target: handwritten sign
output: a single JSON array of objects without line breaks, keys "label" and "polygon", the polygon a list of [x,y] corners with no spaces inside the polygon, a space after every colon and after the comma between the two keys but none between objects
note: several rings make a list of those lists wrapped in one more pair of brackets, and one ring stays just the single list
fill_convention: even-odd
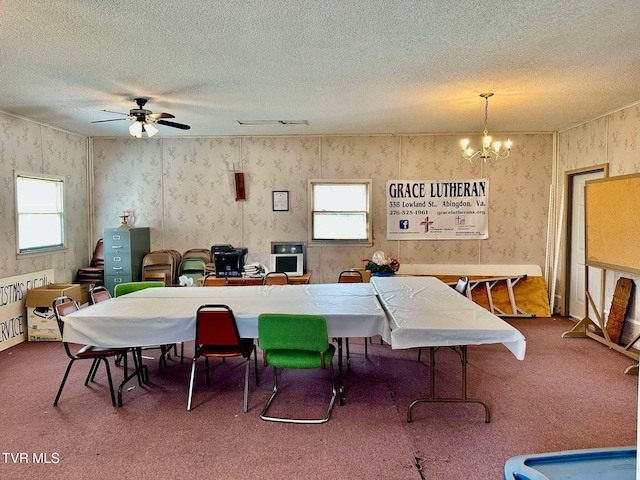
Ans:
[{"label": "handwritten sign", "polygon": [[489,183],[487,179],[445,181],[427,180],[418,181],[412,180],[388,180],[386,186],[387,224],[387,240],[445,240],[484,239],[488,238],[488,203]]},{"label": "handwritten sign", "polygon": [[25,313],[25,306],[26,294],[29,289],[39,287],[53,282],[54,278],[54,269],[49,269],[42,271],[0,279],[0,351],[4,350],[26,340],[27,336],[27,325]]}]

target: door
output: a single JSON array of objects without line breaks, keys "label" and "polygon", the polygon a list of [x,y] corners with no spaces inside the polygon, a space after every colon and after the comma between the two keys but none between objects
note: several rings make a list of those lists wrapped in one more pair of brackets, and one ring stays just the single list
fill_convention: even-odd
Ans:
[{"label": "door", "polygon": [[[591,313],[590,318],[595,319],[590,304],[587,309],[585,290],[586,286],[585,277],[585,222],[584,199],[584,185],[586,181],[605,177],[603,170],[597,170],[571,175],[570,182],[571,187],[570,228],[569,276],[567,284],[569,289],[569,316],[576,319],[580,320],[587,316],[587,312]],[[602,307],[599,303],[601,286],[601,269],[589,267],[589,291],[600,312],[602,312]]]}]

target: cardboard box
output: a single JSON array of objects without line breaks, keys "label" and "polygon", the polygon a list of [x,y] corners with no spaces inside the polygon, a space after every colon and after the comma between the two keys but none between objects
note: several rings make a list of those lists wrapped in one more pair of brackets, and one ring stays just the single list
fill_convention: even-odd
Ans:
[{"label": "cardboard box", "polygon": [[27,308],[27,329],[28,341],[60,341],[61,337],[55,316],[52,306],[53,300],[60,296],[66,295],[71,297],[78,302],[82,304],[82,287],[78,284],[54,284],[56,283],[28,290],[25,303]]},{"label": "cardboard box", "polygon": [[82,303],[82,289],[80,284],[73,284],[54,283],[31,289],[27,291],[26,302],[26,307],[52,307],[53,300],[60,296],[69,296],[79,303]]},{"label": "cardboard box", "polygon": [[81,304],[88,303],[90,298],[90,289],[95,285],[92,283],[82,283],[80,284],[81,290],[81,300],[77,302]]},{"label": "cardboard box", "polygon": [[61,341],[61,336],[55,315],[52,307],[27,307],[27,331],[28,341]]}]

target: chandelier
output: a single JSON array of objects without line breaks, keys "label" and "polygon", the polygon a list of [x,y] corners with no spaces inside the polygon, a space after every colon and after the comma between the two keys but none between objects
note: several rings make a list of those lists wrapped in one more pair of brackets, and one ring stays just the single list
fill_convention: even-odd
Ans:
[{"label": "chandelier", "polygon": [[479,159],[482,159],[485,163],[488,159],[492,163],[499,159],[503,159],[509,156],[512,144],[509,138],[505,143],[505,148],[502,150],[502,143],[498,141],[492,142],[492,138],[488,134],[487,126],[488,108],[488,99],[495,94],[492,93],[483,93],[479,96],[485,99],[485,119],[481,150],[474,151],[469,145],[469,140],[465,139],[461,141],[462,151],[462,156],[473,164]]}]

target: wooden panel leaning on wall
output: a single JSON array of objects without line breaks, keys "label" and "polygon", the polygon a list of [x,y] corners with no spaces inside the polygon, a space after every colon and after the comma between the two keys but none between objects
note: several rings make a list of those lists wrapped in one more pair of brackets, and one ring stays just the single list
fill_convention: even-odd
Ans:
[{"label": "wooden panel leaning on wall", "polygon": [[[519,280],[513,290],[517,307],[521,309],[532,316],[541,317],[551,317],[549,302],[546,289],[546,283],[544,277],[534,276],[528,276]],[[508,314],[512,312],[511,304],[507,287],[505,282],[499,282],[491,289],[492,301],[494,306]],[[472,291],[472,300],[479,305],[491,311],[489,299],[485,285],[479,283]],[[455,284],[460,275],[428,275],[438,278],[444,282],[450,284]],[[489,275],[485,276],[468,276],[471,285],[474,280],[485,279],[494,277],[499,278],[498,276]]]}]

